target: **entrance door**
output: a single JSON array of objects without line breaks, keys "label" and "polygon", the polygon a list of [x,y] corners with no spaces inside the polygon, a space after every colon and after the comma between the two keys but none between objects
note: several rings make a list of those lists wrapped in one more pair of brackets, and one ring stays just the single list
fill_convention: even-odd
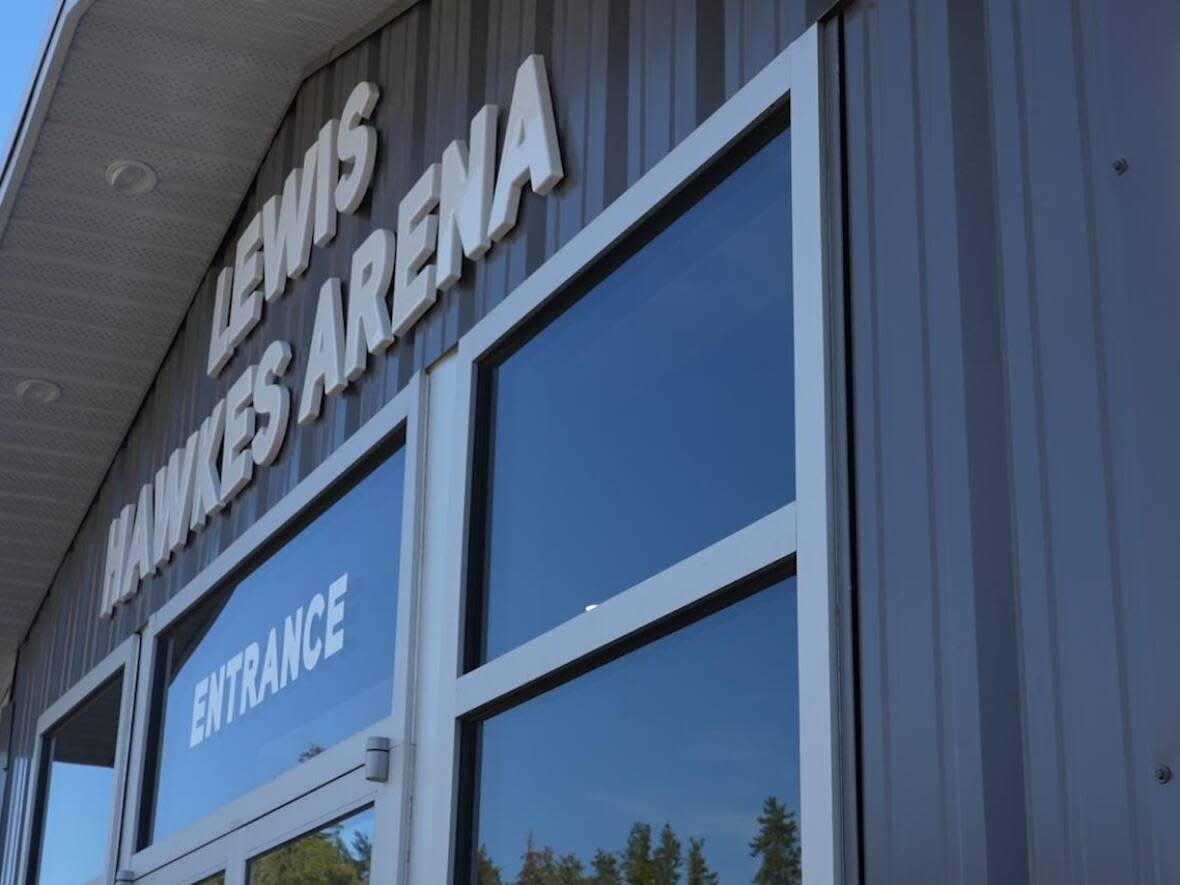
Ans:
[{"label": "entrance door", "polygon": [[400,747],[392,750],[389,781],[379,784],[366,779],[364,766],[136,881],[147,885],[309,885],[332,882],[366,885],[371,882],[397,882],[405,864],[403,821],[405,774]]}]

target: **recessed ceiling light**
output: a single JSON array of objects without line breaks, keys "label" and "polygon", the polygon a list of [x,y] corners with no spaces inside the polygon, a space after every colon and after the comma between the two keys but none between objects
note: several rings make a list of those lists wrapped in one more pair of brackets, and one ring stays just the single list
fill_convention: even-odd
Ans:
[{"label": "recessed ceiling light", "polygon": [[589,612],[595,610],[599,605],[596,603],[586,605],[584,611]]},{"label": "recessed ceiling light", "polygon": [[154,189],[158,181],[158,177],[155,171],[145,163],[134,160],[121,159],[112,162],[106,171],[105,176],[108,184],[115,192],[126,195],[142,195],[148,193]]},{"label": "recessed ceiling light", "polygon": [[15,387],[15,392],[20,399],[44,405],[52,404],[61,398],[62,390],[58,385],[43,379],[29,379],[19,382]]}]

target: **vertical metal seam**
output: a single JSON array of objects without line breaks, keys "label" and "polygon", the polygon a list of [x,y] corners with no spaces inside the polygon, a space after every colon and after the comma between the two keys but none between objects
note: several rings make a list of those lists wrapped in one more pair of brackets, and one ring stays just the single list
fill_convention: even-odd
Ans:
[{"label": "vertical metal seam", "polygon": [[[1101,307],[1101,275],[1095,207],[1095,185],[1089,109],[1089,96],[1086,85],[1084,44],[1081,33],[1081,13],[1078,0],[1068,0],[1071,14],[1071,45],[1074,61],[1074,89],[1079,118],[1078,132],[1082,175],[1081,192],[1088,250],[1089,290],[1096,375],[1095,381],[1099,418],[1099,443],[1103,468],[1102,498],[1105,503],[1105,523],[1110,560],[1110,585],[1112,614],[1114,621],[1113,637],[1118,671],[1120,728],[1123,744],[1124,786],[1129,814],[1129,831],[1133,834],[1139,833],[1139,810],[1134,766],[1127,656],[1126,651],[1120,539],[1114,521],[1117,514],[1117,488],[1114,475],[1112,425],[1104,325]],[[1136,844],[1130,852],[1133,866],[1133,881],[1141,882],[1143,864]]]}]

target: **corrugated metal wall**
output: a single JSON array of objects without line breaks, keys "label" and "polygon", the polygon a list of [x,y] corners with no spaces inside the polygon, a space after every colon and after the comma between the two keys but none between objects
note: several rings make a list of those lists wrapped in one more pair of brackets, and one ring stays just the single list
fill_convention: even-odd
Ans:
[{"label": "corrugated metal wall", "polygon": [[1180,647],[1169,635],[1180,622],[1180,594],[1167,566],[1179,534],[1177,466],[1180,291],[1176,207],[1180,202],[1180,5],[1167,1],[1123,5],[1109,0],[897,0],[853,4],[844,20],[850,334],[857,541],[864,871],[869,883],[1172,883],[1180,880],[1180,783],[1158,784],[1152,773],[1162,762],[1180,770]]},{"label": "corrugated metal wall", "polygon": [[[1163,762],[1180,771],[1180,643],[1171,640],[1180,604],[1167,564],[1178,532],[1180,407],[1174,388],[1180,372],[1180,263],[1174,207],[1180,203],[1180,5],[1158,0],[1127,10],[1110,0],[868,0],[848,4],[824,42],[841,63],[843,132],[831,133],[843,176],[852,524],[853,645],[858,707],[859,841],[848,848],[867,883],[1167,883],[1180,881],[1180,781],[1160,786],[1152,773]],[[822,4],[792,0],[623,0],[474,3],[425,1],[308,81],[278,135],[241,217],[272,192],[359,78],[381,82],[381,160],[372,198],[278,305],[217,385],[203,376],[213,278],[209,276],[20,654],[8,800],[23,798],[36,716],[311,470],[399,389],[806,27]],[[515,66],[533,50],[546,54],[568,176],[552,200],[525,200],[520,226],[360,383],[330,403],[318,426],[294,429],[282,456],[110,625],[95,618],[106,526],[270,339],[289,338],[297,355],[289,377],[300,378],[317,284],[342,273],[361,234],[375,222],[391,227],[398,198],[486,100],[507,105]],[[13,883],[20,815],[7,814],[2,882]]]},{"label": "corrugated metal wall", "polygon": [[[434,0],[421,3],[308,80],[281,128],[226,243],[301,160],[323,122],[339,113],[349,92],[360,79],[372,79],[384,88],[376,115],[382,138],[373,191],[356,217],[341,217],[339,235],[328,249],[314,249],[309,273],[266,310],[264,322],[214,384],[204,374],[216,271],[228,260],[225,249],[197,294],[192,309],[20,652],[9,782],[10,811],[24,801],[36,721],[40,713],[212,560],[396,393],[414,373],[450,348],[459,336],[805,29],[819,4],[792,0],[506,0],[496,3]],[[301,379],[319,285],[327,276],[347,277],[352,252],[375,223],[395,229],[397,201],[453,138],[466,138],[471,116],[487,101],[507,109],[516,68],[533,51],[546,55],[567,176],[550,200],[524,199],[519,226],[434,307],[406,344],[401,342],[345,394],[328,401],[322,419],[310,428],[292,427],[279,462],[258,473],[254,483],[203,531],[110,622],[97,618],[107,526],[210,411],[242,368],[253,363],[269,340],[290,340],[296,355],[286,377]],[[6,815],[1,883],[15,882],[21,814]]]}]

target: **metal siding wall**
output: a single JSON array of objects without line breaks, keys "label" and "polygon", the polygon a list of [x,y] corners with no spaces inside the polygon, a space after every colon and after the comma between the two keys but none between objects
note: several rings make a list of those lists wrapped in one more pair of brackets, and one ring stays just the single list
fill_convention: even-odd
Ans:
[{"label": "metal siding wall", "polygon": [[[378,410],[419,370],[450,349],[461,335],[807,27],[817,4],[794,0],[507,0],[494,4],[433,0],[421,3],[306,81],[274,140],[243,208],[181,329],[23,645],[15,685],[14,730],[8,787],[13,809],[24,808],[36,720],[43,710],[131,633]],[[319,286],[329,275],[347,279],[352,251],[375,224],[395,228],[397,201],[453,138],[467,138],[470,118],[487,101],[507,112],[516,68],[531,51],[546,55],[567,177],[549,199],[525,198],[517,228],[476,265],[468,265],[462,282],[443,296],[406,342],[399,342],[344,394],[326,401],[321,420],[309,428],[292,425],[279,462],[258,471],[253,484],[220,514],[110,622],[97,618],[108,523],[197,428],[236,377],[275,339],[290,341],[295,355],[285,377],[297,399]],[[384,90],[376,115],[382,138],[373,190],[355,217],[341,217],[338,238],[326,249],[314,248],[310,270],[280,301],[267,306],[264,320],[216,382],[204,375],[215,278],[244,223],[297,165],[323,122],[339,113],[347,95],[360,79],[374,79]],[[13,811],[6,820],[0,882],[14,883],[22,837],[22,815]]]},{"label": "metal siding wall", "polygon": [[[1175,246],[1175,206],[1180,203],[1180,121],[1174,98],[1180,40],[1180,6],[1160,0],[1128,9],[1107,0],[910,0],[852,5],[844,19],[849,297],[856,494],[864,869],[869,883],[1168,883],[1180,881],[1180,787],[1155,783],[1152,769],[1180,754],[1180,719],[1173,674],[1180,672],[1180,645],[1170,638],[1180,607],[1168,567],[1180,524],[1175,446],[1180,427],[1174,380],[1180,375],[1180,264]],[[1126,176],[1111,171],[1117,157],[1130,161]]]}]

